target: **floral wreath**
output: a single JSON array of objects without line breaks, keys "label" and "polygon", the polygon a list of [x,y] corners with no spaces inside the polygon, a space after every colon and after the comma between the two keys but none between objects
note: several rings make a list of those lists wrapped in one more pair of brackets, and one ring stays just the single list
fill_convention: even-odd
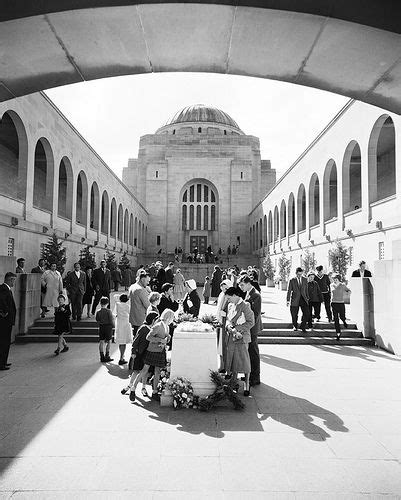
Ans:
[{"label": "floral wreath", "polygon": [[192,408],[194,404],[194,399],[193,388],[191,383],[188,379],[181,377],[177,377],[168,383],[168,386],[172,393],[173,399],[173,405],[175,409],[186,408]]}]

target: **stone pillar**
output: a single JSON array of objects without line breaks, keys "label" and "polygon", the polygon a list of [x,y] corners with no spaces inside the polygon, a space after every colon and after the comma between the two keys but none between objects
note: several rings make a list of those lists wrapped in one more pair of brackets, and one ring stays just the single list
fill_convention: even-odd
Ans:
[{"label": "stone pillar", "polygon": [[26,165],[25,169],[21,173],[19,168],[19,178],[18,182],[21,188],[21,193],[24,193],[25,205],[25,219],[29,220],[32,213],[33,203],[33,197],[34,175],[34,162],[35,152],[32,143],[32,141],[28,141],[27,146],[27,152]]},{"label": "stone pillar", "polygon": [[351,290],[350,309],[350,316],[352,321],[356,323],[358,328],[362,331],[364,337],[371,338],[375,338],[374,319],[374,293],[372,282],[370,278],[351,278],[348,285]]},{"label": "stone pillar", "polygon": [[369,186],[370,182],[369,167],[369,161],[368,146],[367,143],[365,147],[361,146],[361,203],[364,223],[369,223],[371,218],[370,204],[369,199]]}]

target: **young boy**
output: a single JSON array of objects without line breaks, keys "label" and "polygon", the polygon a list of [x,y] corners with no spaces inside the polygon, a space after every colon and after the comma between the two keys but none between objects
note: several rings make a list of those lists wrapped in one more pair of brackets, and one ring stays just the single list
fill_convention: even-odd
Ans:
[{"label": "young boy", "polygon": [[205,279],[203,290],[204,303],[207,304],[209,303],[209,300],[211,292],[211,285],[209,276],[206,276]]},{"label": "young boy", "polygon": [[100,362],[109,362],[114,360],[110,356],[110,345],[112,337],[112,331],[114,327],[114,319],[111,311],[107,307],[109,303],[109,299],[106,297],[102,297],[100,300],[101,309],[97,312],[95,318],[99,325],[99,342]]}]

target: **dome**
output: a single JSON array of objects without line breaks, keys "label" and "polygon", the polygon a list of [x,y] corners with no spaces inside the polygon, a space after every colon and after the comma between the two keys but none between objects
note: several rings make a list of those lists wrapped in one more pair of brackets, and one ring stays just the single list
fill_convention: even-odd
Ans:
[{"label": "dome", "polygon": [[201,104],[198,104],[190,106],[184,108],[175,114],[172,119],[167,122],[164,126],[170,126],[174,124],[180,124],[188,122],[204,122],[215,123],[234,128],[240,131],[238,124],[226,113],[223,111],[214,107]]}]

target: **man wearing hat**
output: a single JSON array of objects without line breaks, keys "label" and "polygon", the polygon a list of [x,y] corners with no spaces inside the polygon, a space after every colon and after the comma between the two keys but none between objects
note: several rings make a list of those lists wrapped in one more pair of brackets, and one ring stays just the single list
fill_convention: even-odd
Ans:
[{"label": "man wearing hat", "polygon": [[148,273],[142,270],[138,275],[135,283],[130,286],[128,293],[130,300],[130,316],[129,320],[132,326],[134,336],[138,329],[143,323],[145,319],[148,306],[149,307],[150,303],[148,298],[149,292],[148,286],[150,281],[150,277]]},{"label": "man wearing hat", "polygon": [[197,287],[195,279],[191,279],[185,282],[188,291],[183,301],[183,308],[184,312],[193,315],[194,317],[198,317],[200,309],[201,301],[199,296],[197,292]]}]

